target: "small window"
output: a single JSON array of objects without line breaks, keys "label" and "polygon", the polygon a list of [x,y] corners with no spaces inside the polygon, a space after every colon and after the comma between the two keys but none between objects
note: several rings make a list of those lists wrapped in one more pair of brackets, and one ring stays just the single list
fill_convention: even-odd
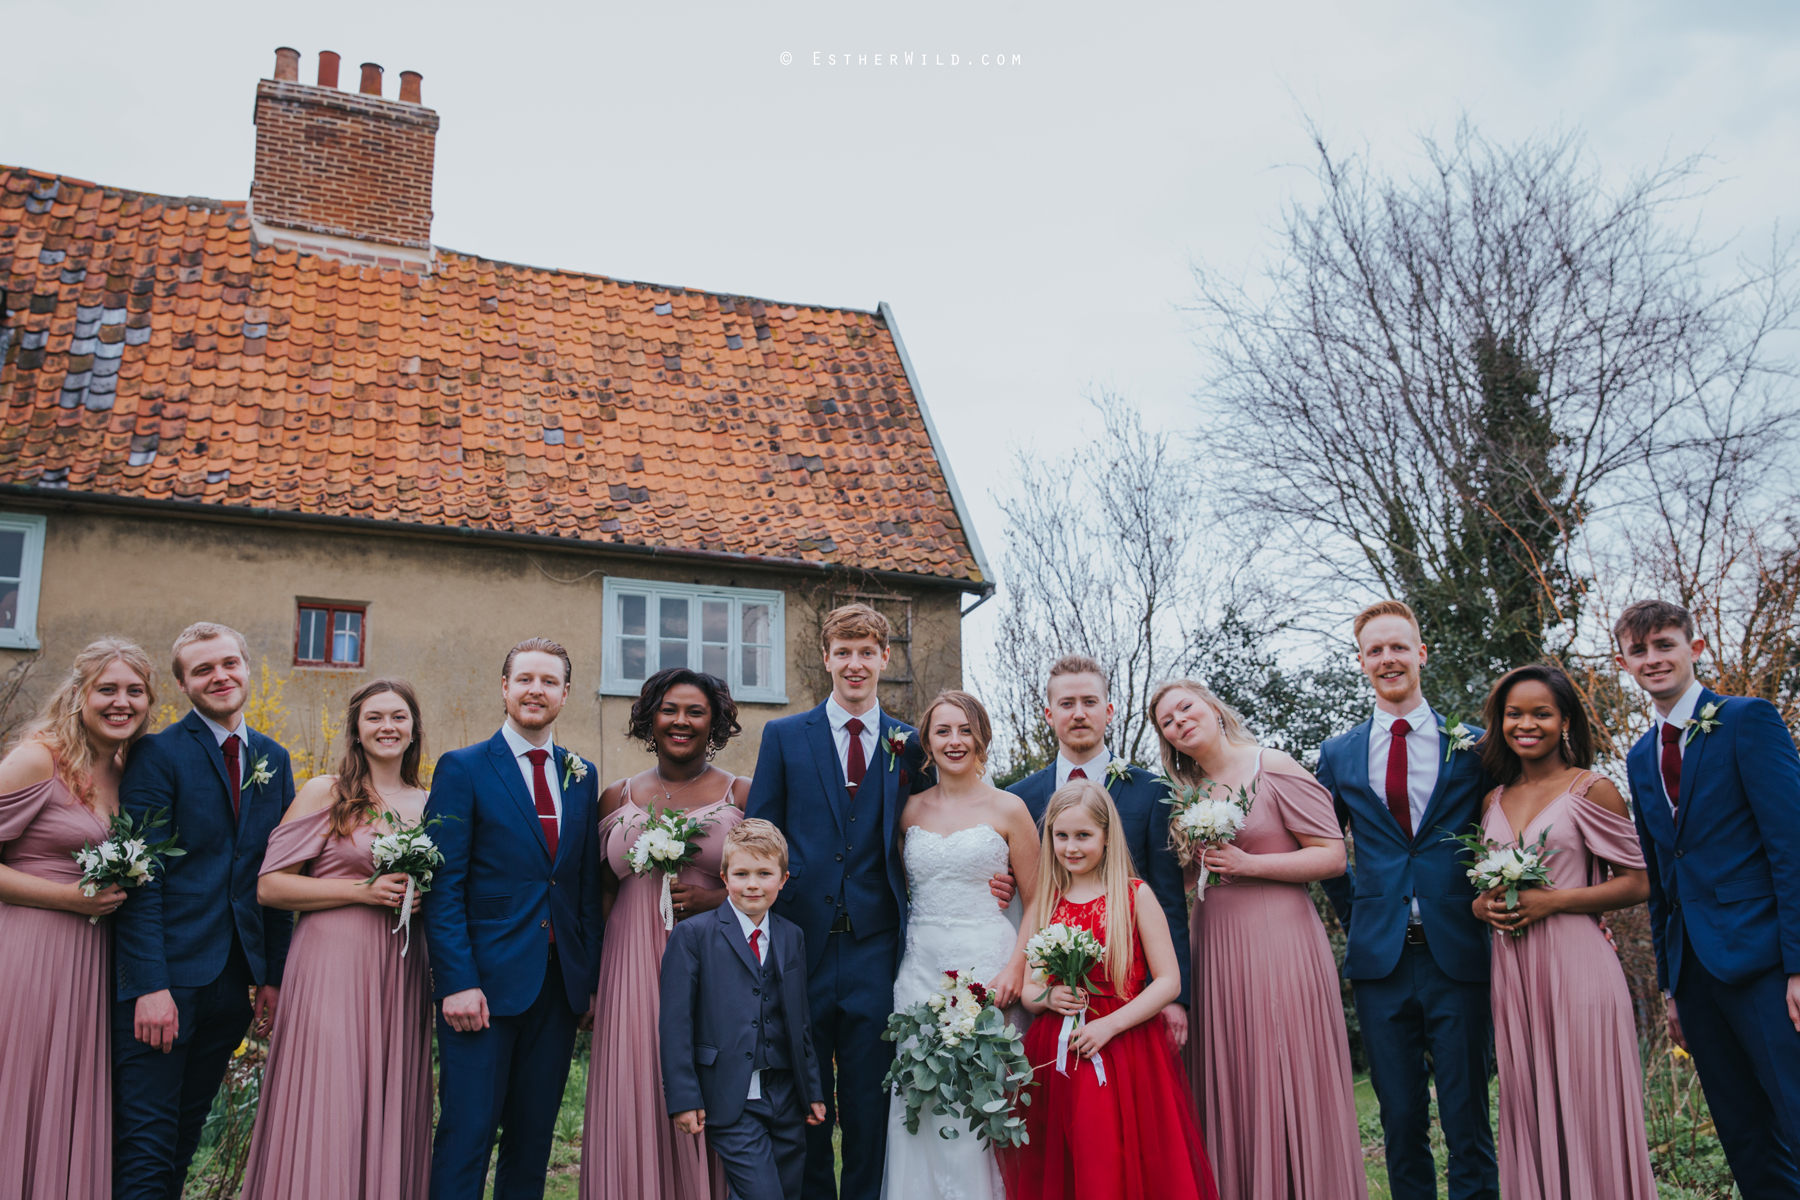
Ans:
[{"label": "small window", "polygon": [[366,637],[366,606],[302,602],[298,608],[294,665],[348,669],[361,668],[364,664],[364,649]]},{"label": "small window", "polygon": [[45,526],[45,517],[0,512],[0,648],[35,649],[39,647],[35,624],[42,568]]},{"label": "small window", "polygon": [[781,669],[784,599],[782,592],[686,585],[608,578],[603,590],[605,641],[602,694],[636,696],[648,677],[670,667],[686,667],[723,678],[737,701],[786,703],[785,684]]}]

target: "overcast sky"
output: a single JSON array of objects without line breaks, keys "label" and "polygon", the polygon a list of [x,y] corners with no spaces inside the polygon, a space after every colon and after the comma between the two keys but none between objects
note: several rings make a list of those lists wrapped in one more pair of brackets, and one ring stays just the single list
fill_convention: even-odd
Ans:
[{"label": "overcast sky", "polygon": [[[1560,127],[1584,129],[1603,165],[1619,174],[1667,155],[1709,152],[1717,186],[1704,207],[1709,233],[1754,242],[1795,211],[1800,187],[1800,6],[1783,0],[1468,3],[1437,0],[1239,4],[889,3],[455,3],[163,4],[0,0],[7,84],[0,112],[0,161],[138,190],[243,199],[252,174],[254,88],[282,44],[302,51],[301,80],[312,81],[321,48],[343,55],[342,85],[354,89],[361,61],[381,62],[392,98],[402,69],[423,72],[423,100],[439,112],[434,241],[487,257],[786,300],[893,310],[992,566],[999,569],[1004,530],[992,499],[1011,443],[1058,452],[1090,432],[1083,392],[1106,386],[1127,393],[1159,422],[1179,423],[1190,411],[1202,364],[1184,315],[1194,260],[1245,271],[1269,245],[1267,229],[1283,199],[1311,195],[1303,117],[1313,115],[1335,141],[1405,164],[1418,131],[1447,131],[1462,112],[1497,139]],[[967,629],[977,646],[991,631],[991,605]]]}]

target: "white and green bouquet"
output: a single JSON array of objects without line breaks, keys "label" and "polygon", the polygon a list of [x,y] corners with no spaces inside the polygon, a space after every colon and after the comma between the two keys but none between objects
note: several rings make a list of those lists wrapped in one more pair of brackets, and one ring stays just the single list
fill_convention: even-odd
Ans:
[{"label": "white and green bouquet", "polygon": [[[186,855],[173,834],[158,841],[151,841],[152,832],[167,824],[168,810],[164,808],[145,815],[141,822],[135,823],[129,813],[123,811],[112,816],[108,824],[108,836],[96,845],[84,842],[83,848],[70,853],[82,871],[78,884],[84,896],[91,897],[114,885],[129,889],[150,881],[165,866],[164,859]],[[89,917],[90,924],[98,923],[99,915]]]},{"label": "white and green bouquet", "polygon": [[[1522,833],[1515,845],[1491,841],[1477,825],[1469,834],[1447,835],[1445,840],[1457,842],[1468,851],[1470,865],[1466,874],[1479,891],[1485,892],[1500,887],[1505,887],[1505,908],[1510,911],[1517,909],[1519,890],[1550,885],[1547,860],[1561,850],[1546,848],[1551,826],[1546,826],[1533,846],[1527,846]],[[1523,936],[1525,929],[1509,930],[1513,937]]]},{"label": "white and green bouquet", "polygon": [[641,875],[654,871],[662,872],[660,910],[665,923],[665,931],[672,931],[675,923],[670,885],[673,877],[682,866],[696,858],[700,848],[698,839],[710,825],[710,821],[697,820],[684,810],[670,808],[653,813],[626,853],[626,859],[634,874]]},{"label": "white and green bouquet", "polygon": [[[1018,1029],[1011,1025],[970,970],[947,970],[936,991],[927,1000],[891,1014],[882,1038],[899,1044],[895,1060],[883,1080],[884,1087],[894,1089],[905,1103],[904,1122],[909,1133],[917,1135],[923,1111],[965,1118],[972,1133],[996,1147],[1016,1147],[1028,1141],[1024,1120],[1013,1112],[1015,1098],[1032,1077]],[[960,1132],[948,1122],[937,1130],[941,1139],[956,1139]]]},{"label": "white and green bouquet", "polygon": [[442,822],[442,816],[414,823],[406,823],[390,812],[381,817],[390,831],[377,836],[372,845],[372,855],[375,872],[365,883],[370,883],[385,874],[402,873],[407,876],[407,885],[394,932],[407,931],[402,953],[403,958],[410,948],[410,919],[415,895],[428,892],[436,869],[445,862],[444,855],[428,831]]},{"label": "white and green bouquet", "polygon": [[[1024,952],[1028,963],[1046,985],[1045,989],[1037,998],[1040,1003],[1048,996],[1051,986],[1062,984],[1081,991],[1092,991],[1091,973],[1104,957],[1104,945],[1087,929],[1058,923],[1043,927],[1027,941]],[[1067,1073],[1068,1044],[1073,1032],[1087,1022],[1085,1008],[1080,1014],[1064,1014],[1057,1045],[1056,1066],[1059,1072]],[[1097,1053],[1092,1060],[1098,1080],[1103,1086],[1106,1081],[1103,1059]]]},{"label": "white and green bouquet", "polygon": [[[1168,793],[1162,800],[1173,808],[1170,823],[1171,839],[1184,862],[1204,861],[1204,850],[1231,842],[1247,824],[1255,799],[1254,787],[1242,785],[1220,797],[1213,795],[1216,785],[1208,779],[1197,785],[1183,785],[1163,777]],[[1197,898],[1203,902],[1207,886],[1222,883],[1222,876],[1203,868],[1198,874]]]}]

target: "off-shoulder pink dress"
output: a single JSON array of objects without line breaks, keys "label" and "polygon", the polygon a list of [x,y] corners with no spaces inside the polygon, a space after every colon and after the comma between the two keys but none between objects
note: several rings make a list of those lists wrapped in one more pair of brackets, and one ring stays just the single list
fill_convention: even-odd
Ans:
[{"label": "off-shoulder pink dress", "polygon": [[[428,1190],[432,1100],[430,1000],[426,941],[415,920],[409,951],[402,957],[405,933],[392,933],[397,917],[393,909],[357,904],[300,914],[289,950],[241,1195],[247,1200],[421,1200]],[[348,838],[331,836],[329,808],[278,826],[268,839],[262,874],[304,862],[308,876],[362,882],[375,872],[370,848],[377,831],[365,822]]]},{"label": "off-shoulder pink dress", "polygon": [[[1305,885],[1240,878],[1209,887],[1190,914],[1193,1010],[1187,1056],[1200,1122],[1222,1200],[1351,1200],[1367,1196],[1346,1028],[1336,966],[1322,922]],[[1343,837],[1329,795],[1310,774],[1294,766],[1267,767],[1259,760],[1250,818],[1234,844],[1251,855],[1300,850],[1295,834],[1338,840]],[[1191,887],[1198,870],[1189,868]]]},{"label": "off-shoulder pink dress", "polygon": [[[669,1116],[662,1084],[659,1044],[660,966],[668,936],[660,913],[661,877],[658,873],[634,874],[625,857],[650,815],[630,800],[628,784],[624,803],[602,823],[602,851],[621,884],[607,922],[600,966],[585,1115],[580,1200],[723,1200],[727,1190],[722,1172],[710,1168],[703,1136],[680,1133]],[[711,823],[700,837],[698,858],[680,870],[678,882],[719,888],[724,838],[744,817],[730,800],[735,777],[729,777],[723,799],[692,811],[691,816]]]},{"label": "off-shoulder pink dress", "polygon": [[[0,1197],[40,1200],[107,1200],[111,1195],[112,1129],[108,990],[110,958],[110,919],[94,924],[79,913],[0,904]],[[71,853],[107,838],[107,825],[56,777],[28,788],[0,795],[0,863],[41,879],[73,883],[81,877]]]},{"label": "off-shoulder pink dress", "polygon": [[[1497,933],[1492,939],[1491,995],[1499,1085],[1498,1156],[1501,1188],[1508,1200],[1650,1200],[1656,1196],[1643,1115],[1642,1076],[1631,998],[1619,958],[1594,915],[1556,914],[1528,927],[1519,938]],[[1604,864],[1643,870],[1645,863],[1633,822],[1586,798],[1598,776],[1590,773],[1543,809],[1522,832],[1528,846],[1547,828],[1551,887],[1579,888],[1605,881]],[[1517,842],[1495,790],[1484,816],[1484,831],[1492,841]]]}]

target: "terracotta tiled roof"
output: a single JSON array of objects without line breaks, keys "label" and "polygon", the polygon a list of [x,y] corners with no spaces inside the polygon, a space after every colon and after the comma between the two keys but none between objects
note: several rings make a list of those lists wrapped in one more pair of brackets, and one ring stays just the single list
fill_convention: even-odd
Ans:
[{"label": "terracotta tiled roof", "polygon": [[891,333],[879,314],[772,302],[503,263],[439,249],[435,275],[353,266],[254,244],[243,204],[147,195],[0,166],[0,282],[7,310],[0,331],[0,481],[138,498],[170,499],[833,563],[976,583],[984,580]]}]

